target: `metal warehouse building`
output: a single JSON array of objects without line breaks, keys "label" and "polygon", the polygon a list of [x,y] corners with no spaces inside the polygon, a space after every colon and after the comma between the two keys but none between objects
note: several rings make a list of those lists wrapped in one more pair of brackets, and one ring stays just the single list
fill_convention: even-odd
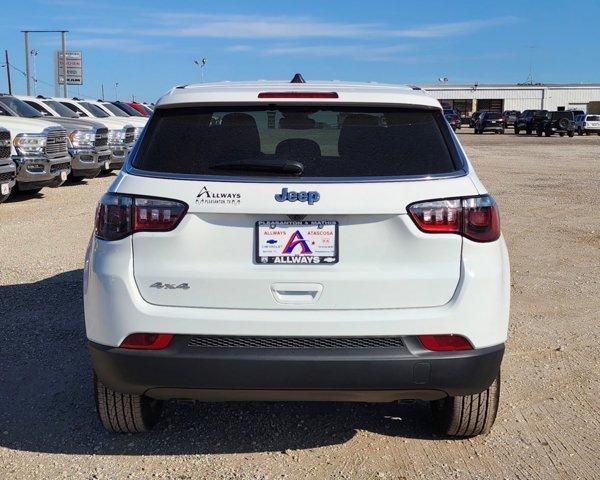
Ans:
[{"label": "metal warehouse building", "polygon": [[587,111],[588,103],[600,101],[600,84],[483,84],[463,85],[436,84],[419,86],[435,97],[444,105],[458,110],[462,116],[467,116],[477,110],[484,110],[501,112],[505,110],[517,110],[522,111],[528,109],[562,110],[577,109]]}]

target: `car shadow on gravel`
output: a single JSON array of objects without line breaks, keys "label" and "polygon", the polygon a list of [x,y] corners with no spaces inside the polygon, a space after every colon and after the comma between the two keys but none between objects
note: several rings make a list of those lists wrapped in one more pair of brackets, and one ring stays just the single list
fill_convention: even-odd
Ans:
[{"label": "car shadow on gravel", "polygon": [[33,199],[44,199],[44,189],[40,192],[35,193],[19,192],[14,192],[14,189],[13,192],[5,202],[7,203],[19,203],[25,201],[29,201]]},{"label": "car shadow on gravel", "polygon": [[16,450],[69,454],[138,455],[172,455],[214,453],[275,452],[314,448],[347,442],[360,430],[391,436],[429,439],[436,438],[432,433],[428,405],[419,402],[402,404],[302,403],[239,403],[183,404],[169,401],[162,419],[151,433],[136,436],[111,435],[104,431],[96,417],[92,395],[91,368],[85,344],[82,296],[82,270],[73,270],[34,283],[0,286],[0,309],[2,320],[0,386],[0,446]]}]

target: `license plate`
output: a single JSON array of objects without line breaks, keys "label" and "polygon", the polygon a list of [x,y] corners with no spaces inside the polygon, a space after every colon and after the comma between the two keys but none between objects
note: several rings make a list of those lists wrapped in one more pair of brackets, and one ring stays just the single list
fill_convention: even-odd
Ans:
[{"label": "license plate", "polygon": [[338,222],[332,221],[257,221],[255,228],[255,260],[257,264],[334,264],[338,262]]},{"label": "license plate", "polygon": [[104,164],[104,170],[109,170],[110,168],[110,163],[109,161],[105,161]]},{"label": "license plate", "polygon": [[5,183],[0,185],[0,194],[4,195],[8,195],[10,192],[9,184],[7,183]]},{"label": "license plate", "polygon": [[65,171],[61,171],[60,173],[60,177],[62,181],[66,181],[67,177],[67,172]]}]

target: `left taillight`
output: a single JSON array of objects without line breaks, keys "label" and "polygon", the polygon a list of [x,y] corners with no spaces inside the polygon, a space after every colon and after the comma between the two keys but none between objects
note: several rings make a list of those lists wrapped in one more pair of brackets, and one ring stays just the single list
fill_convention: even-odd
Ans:
[{"label": "left taillight", "polygon": [[139,231],[169,231],[175,228],[187,212],[188,207],[185,203],[174,200],[118,194],[114,193],[106,193],[101,198],[96,211],[95,224],[95,236],[104,240],[119,240]]},{"label": "left taillight", "polygon": [[408,206],[407,210],[410,216],[419,229],[427,233],[445,233],[458,234],[473,241],[482,242],[489,242],[497,240],[500,236],[500,225],[498,208],[493,198],[489,195],[475,197],[457,198],[434,200],[415,203]]},{"label": "left taillight", "polygon": [[120,348],[146,350],[159,350],[167,348],[173,338],[172,334],[142,333],[135,333],[127,336],[120,345]]}]

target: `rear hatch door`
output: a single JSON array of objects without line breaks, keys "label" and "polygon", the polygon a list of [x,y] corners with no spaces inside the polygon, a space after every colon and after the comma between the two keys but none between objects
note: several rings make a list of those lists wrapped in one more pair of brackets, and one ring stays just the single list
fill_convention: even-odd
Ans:
[{"label": "rear hatch door", "polygon": [[[242,113],[256,117],[249,131],[227,129],[193,133],[179,114],[161,127],[174,129],[186,127],[186,133],[163,135],[159,123],[145,152],[142,144],[130,175],[124,175],[114,188],[119,192],[180,200],[190,206],[185,217],[175,230],[168,232],[140,232],[133,235],[134,277],[142,297],[151,304],[187,307],[255,309],[356,309],[430,307],[443,305],[451,299],[460,280],[462,239],[459,235],[421,233],[407,214],[407,205],[418,201],[478,194],[470,178],[447,163],[439,167],[433,164],[444,154],[451,160],[444,138],[451,143],[451,133],[440,112],[410,118],[395,132],[391,127],[392,119],[377,111],[367,114],[378,119],[353,117],[351,125],[362,124],[364,128],[346,128],[338,110],[320,112],[320,116],[311,108],[308,115],[271,109]],[[202,162],[202,155],[222,133],[233,143],[242,143],[247,151],[260,148],[260,161],[298,161],[305,165],[305,175],[321,174],[320,182],[255,172],[233,171],[224,166],[207,176],[202,166],[189,169],[188,162]],[[386,134],[397,136],[404,132],[402,143],[405,152],[390,159],[391,165],[371,163],[387,155],[376,150],[387,143]],[[186,152],[170,161],[161,141],[181,152],[181,142],[204,137],[203,150],[199,147],[186,159]],[[205,127],[223,125],[225,112],[211,112]],[[232,150],[219,145],[219,155],[213,164],[232,158]],[[435,127],[448,130],[426,138],[425,130]],[[256,124],[260,133],[260,146],[250,145],[256,138]],[[405,162],[395,179],[392,174],[398,168],[394,162]],[[420,142],[413,142],[415,135],[425,136]],[[154,171],[161,168],[171,170],[167,174]],[[239,115],[236,120],[243,123],[249,120]],[[409,165],[415,155],[418,165]],[[421,169],[428,175],[413,174]],[[152,134],[152,124],[145,135]],[[152,122],[161,117],[155,113]]]}]

